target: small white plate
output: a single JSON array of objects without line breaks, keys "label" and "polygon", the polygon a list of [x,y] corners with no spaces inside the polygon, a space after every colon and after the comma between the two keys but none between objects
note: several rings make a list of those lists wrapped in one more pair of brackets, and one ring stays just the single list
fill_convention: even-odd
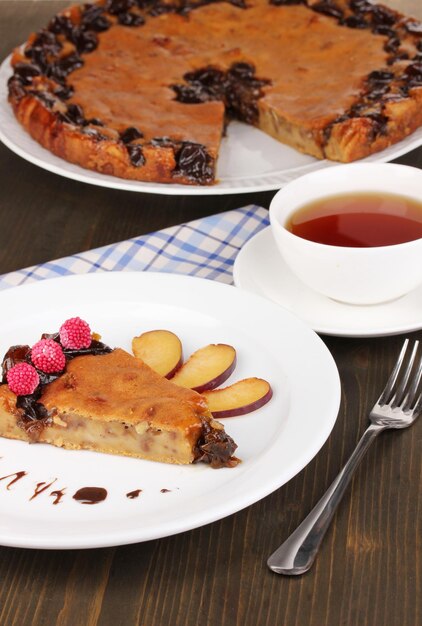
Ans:
[{"label": "small white plate", "polygon": [[337,336],[360,337],[372,337],[398,334],[422,329],[422,286],[408,294],[394,301],[378,305],[364,306],[347,305],[330,299],[312,290],[298,279],[286,265],[277,248],[270,227],[266,227],[245,244],[237,256],[234,265],[234,280],[236,286],[267,298],[280,305],[301,319],[318,333]]},{"label": "small white plate", "polygon": [[[107,272],[47,280],[0,292],[1,355],[11,344],[36,342],[42,332],[55,331],[65,319],[77,315],[87,320],[109,345],[130,349],[132,337],[147,329],[167,328],[177,333],[183,342],[185,357],[203,345],[220,342],[232,344],[237,350],[238,364],[227,385],[244,377],[257,376],[268,379],[275,394],[267,405],[248,415],[223,420],[227,431],[238,444],[237,454],[243,461],[235,468],[214,470],[204,464],[177,466],[86,451],[68,451],[44,444],[30,444],[0,437],[0,478],[24,470],[28,474],[7,489],[7,480],[0,481],[0,545],[36,548],[84,548],[126,544],[158,538],[188,530],[220,519],[253,503],[277,489],[301,470],[321,448],[335,423],[340,400],[340,386],[337,368],[324,343],[310,328],[286,311],[264,299],[223,284],[201,279],[168,274],[124,272]],[[106,488],[108,495],[104,501],[92,506],[80,504],[71,497],[77,490],[85,486]],[[49,483],[55,479],[54,485],[31,501],[37,483]],[[61,503],[54,507],[51,491],[63,488],[67,490]],[[128,499],[125,494],[137,489],[143,490],[137,499]]]},{"label": "small white plate", "polygon": [[[304,174],[339,164],[328,160],[322,161],[301,153],[273,139],[254,127],[237,122],[231,122],[228,126],[227,135],[222,142],[217,167],[218,183],[212,186],[194,186],[174,184],[164,184],[125,180],[88,170],[68,162],[52,154],[31,138],[17,121],[7,100],[7,81],[11,74],[10,56],[3,61],[0,67],[0,140],[14,152],[30,162],[49,171],[77,181],[105,187],[132,191],[173,195],[216,195],[257,192],[277,189]],[[422,127],[400,142],[361,161],[368,162],[385,162],[390,161],[422,145]]]}]

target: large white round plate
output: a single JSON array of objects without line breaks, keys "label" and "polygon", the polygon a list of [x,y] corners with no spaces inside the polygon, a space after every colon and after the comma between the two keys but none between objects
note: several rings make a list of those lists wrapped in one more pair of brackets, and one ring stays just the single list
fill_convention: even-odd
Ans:
[{"label": "large white round plate", "polygon": [[[7,101],[7,80],[11,74],[9,57],[0,66],[0,140],[14,152],[34,164],[54,173],[79,181],[105,187],[133,191],[174,195],[216,195],[255,192],[278,189],[287,183],[304,174],[338,164],[327,160],[322,161],[301,153],[280,143],[257,129],[241,123],[233,122],[229,124],[226,136],[222,142],[217,168],[218,183],[210,187],[152,183],[125,180],[84,169],[57,157],[45,149],[32,139],[15,119],[11,108]],[[402,141],[378,153],[362,160],[366,162],[388,162],[422,145],[422,127]]]},{"label": "large white round plate", "polygon": [[396,300],[378,305],[364,306],[348,305],[335,301],[312,290],[296,277],[287,266],[279,253],[270,228],[268,226],[248,241],[237,255],[234,266],[234,281],[236,286],[264,297],[282,306],[300,318],[318,333],[330,335],[352,337],[372,337],[399,334],[422,329],[422,286],[408,294]]},{"label": "large white round plate", "polygon": [[[237,454],[243,461],[235,468],[214,470],[204,464],[176,466],[85,451],[68,451],[43,444],[34,445],[0,438],[0,477],[23,470],[28,474],[6,490],[6,481],[0,481],[0,544],[36,548],[83,548],[125,544],[158,538],[188,530],[227,516],[257,501],[281,486],[303,468],[321,448],[336,420],[340,397],[339,377],[334,361],[320,338],[308,327],[290,314],[267,300],[229,286],[205,280],[166,274],[121,272],[85,275],[48,280],[2,292],[0,298],[1,352],[13,344],[37,341],[41,332],[56,330],[67,317],[78,315],[89,321],[110,345],[130,349],[132,337],[147,329],[166,328],[176,332],[182,339],[185,356],[205,344],[218,342],[229,343],[237,349],[238,367],[227,383],[249,376],[263,377],[272,383],[274,396],[266,406],[246,416],[222,420],[228,432],[238,444]],[[81,505],[71,496],[83,486],[104,487],[108,493],[106,500],[93,506]],[[54,485],[34,499],[30,499],[38,482],[48,483],[55,479]],[[62,502],[54,507],[50,491],[63,488],[67,490]],[[125,494],[136,489],[144,490],[137,499],[129,500]]]}]

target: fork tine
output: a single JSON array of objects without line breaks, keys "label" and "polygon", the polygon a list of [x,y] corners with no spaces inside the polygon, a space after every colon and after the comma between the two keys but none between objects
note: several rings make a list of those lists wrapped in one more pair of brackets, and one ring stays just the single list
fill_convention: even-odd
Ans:
[{"label": "fork tine", "polygon": [[398,387],[390,401],[391,408],[395,408],[399,406],[403,400],[407,385],[414,365],[415,359],[419,344],[419,342],[415,341],[410,357],[407,367],[403,375]]},{"label": "fork tine", "polygon": [[396,363],[387,382],[387,383],[376,404],[383,405],[389,401],[390,395],[396,382],[399,372],[403,362],[408,345],[410,339],[405,339],[403,345]]},{"label": "fork tine", "polygon": [[406,411],[410,410],[414,406],[416,408],[422,396],[422,393],[415,403],[415,398],[421,381],[422,375],[422,356],[421,356],[416,374],[414,376],[408,391],[402,403],[402,410]]}]

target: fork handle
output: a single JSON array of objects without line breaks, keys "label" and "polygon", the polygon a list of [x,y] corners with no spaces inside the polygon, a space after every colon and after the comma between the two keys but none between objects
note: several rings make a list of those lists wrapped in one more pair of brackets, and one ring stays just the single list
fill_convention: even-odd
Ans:
[{"label": "fork handle", "polygon": [[270,569],[276,573],[288,575],[300,575],[309,570],[313,563],[320,545],[330,524],[333,516],[355,471],[366,451],[379,433],[386,428],[382,425],[371,424],[363,434],[351,456],[344,467],[323,496],[303,521],[287,540],[270,556],[267,562]]}]

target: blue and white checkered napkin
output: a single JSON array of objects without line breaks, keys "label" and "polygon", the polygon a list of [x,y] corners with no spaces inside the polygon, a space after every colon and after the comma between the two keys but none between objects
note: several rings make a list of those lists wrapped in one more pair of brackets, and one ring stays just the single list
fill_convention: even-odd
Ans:
[{"label": "blue and white checkered napkin", "polygon": [[232,283],[232,269],[237,253],[246,241],[269,224],[267,210],[258,206],[251,205],[242,208],[203,218],[142,236],[16,271],[0,276],[0,290],[32,282],[61,276],[90,273],[100,271],[155,271],[177,273]]}]

